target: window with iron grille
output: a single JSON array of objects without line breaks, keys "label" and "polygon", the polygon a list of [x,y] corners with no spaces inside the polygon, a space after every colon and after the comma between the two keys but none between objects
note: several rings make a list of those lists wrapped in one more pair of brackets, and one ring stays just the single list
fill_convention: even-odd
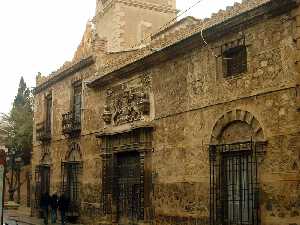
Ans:
[{"label": "window with iron grille", "polygon": [[40,200],[43,193],[49,193],[50,189],[50,167],[47,165],[38,165],[35,169],[35,207],[38,208],[40,207]]},{"label": "window with iron grille", "polygon": [[69,199],[70,200],[70,204],[67,212],[68,216],[79,216],[80,200],[79,192],[80,192],[79,188],[80,188],[79,176],[82,167],[81,162],[73,161],[69,161],[71,162],[62,162],[61,166],[62,176],[62,181],[61,192],[65,194]]},{"label": "window with iron grille", "polygon": [[242,143],[226,145],[216,145],[210,147],[210,224],[213,225],[259,225],[259,192],[258,173],[257,162],[258,152],[263,146],[257,143],[247,142],[246,143]]},{"label": "window with iron grille", "polygon": [[236,76],[247,71],[247,50],[245,45],[240,45],[228,49],[226,50],[222,53],[224,70],[224,76],[227,77],[231,77]]},{"label": "window with iron grille", "polygon": [[73,108],[74,120],[74,124],[75,126],[80,124],[81,122],[81,115],[82,95],[82,86],[81,82],[79,83],[74,84],[73,89]]},{"label": "window with iron grille", "polygon": [[47,134],[51,134],[52,118],[52,94],[48,94],[50,95],[47,95],[45,99],[46,101],[46,126],[45,130]]}]

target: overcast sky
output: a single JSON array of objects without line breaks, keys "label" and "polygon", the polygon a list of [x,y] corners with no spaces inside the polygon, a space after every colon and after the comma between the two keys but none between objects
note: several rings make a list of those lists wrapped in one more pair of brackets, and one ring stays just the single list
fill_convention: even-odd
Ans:
[{"label": "overcast sky", "polygon": [[[86,23],[94,14],[96,0],[0,0],[0,28],[1,26],[0,44],[0,112],[9,112],[12,102],[16,93],[20,77],[23,76],[29,87],[35,87],[35,76],[39,72],[45,75],[56,69],[66,61],[71,59],[82,37]],[[199,18],[208,17],[211,13],[234,3],[234,0],[204,0],[186,15],[192,15]],[[177,0],[177,8],[183,10],[188,8],[199,0]]]}]

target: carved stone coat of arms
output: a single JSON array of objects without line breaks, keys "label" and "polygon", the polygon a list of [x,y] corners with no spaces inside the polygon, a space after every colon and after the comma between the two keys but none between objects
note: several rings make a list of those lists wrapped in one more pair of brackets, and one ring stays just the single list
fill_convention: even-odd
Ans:
[{"label": "carved stone coat of arms", "polygon": [[107,90],[106,106],[103,115],[103,119],[106,124],[117,125],[134,122],[134,121],[143,120],[145,115],[149,115],[150,111],[149,89],[148,86],[142,85],[145,83],[141,81],[140,85],[131,86],[130,84],[122,84]]}]

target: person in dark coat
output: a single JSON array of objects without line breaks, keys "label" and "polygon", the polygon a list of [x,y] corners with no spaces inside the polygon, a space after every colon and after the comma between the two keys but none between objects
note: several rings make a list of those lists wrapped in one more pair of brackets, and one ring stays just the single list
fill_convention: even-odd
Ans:
[{"label": "person in dark coat", "polygon": [[48,209],[50,202],[50,197],[48,192],[46,192],[41,195],[40,206],[42,210],[43,214],[44,224],[47,225],[48,225]]},{"label": "person in dark coat", "polygon": [[57,217],[58,202],[58,198],[57,194],[54,193],[51,197],[50,203],[51,211],[51,223],[54,224],[56,223]]},{"label": "person in dark coat", "polygon": [[65,216],[67,209],[68,211],[70,201],[69,200],[69,199],[65,193],[63,193],[60,197],[58,203],[58,207],[60,211],[61,217],[61,224],[64,225],[65,225]]}]

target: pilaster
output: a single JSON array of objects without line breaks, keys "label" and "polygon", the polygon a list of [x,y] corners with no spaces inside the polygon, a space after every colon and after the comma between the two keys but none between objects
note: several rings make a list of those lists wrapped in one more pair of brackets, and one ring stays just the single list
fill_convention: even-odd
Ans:
[{"label": "pilaster", "polygon": [[300,1],[298,0],[297,3],[298,3],[298,7],[297,8],[293,10],[292,14],[294,18],[295,23],[294,26],[294,38],[293,36],[296,45],[295,56],[295,65],[297,73],[296,82],[296,94],[297,92],[296,105],[297,109],[300,110]]}]

